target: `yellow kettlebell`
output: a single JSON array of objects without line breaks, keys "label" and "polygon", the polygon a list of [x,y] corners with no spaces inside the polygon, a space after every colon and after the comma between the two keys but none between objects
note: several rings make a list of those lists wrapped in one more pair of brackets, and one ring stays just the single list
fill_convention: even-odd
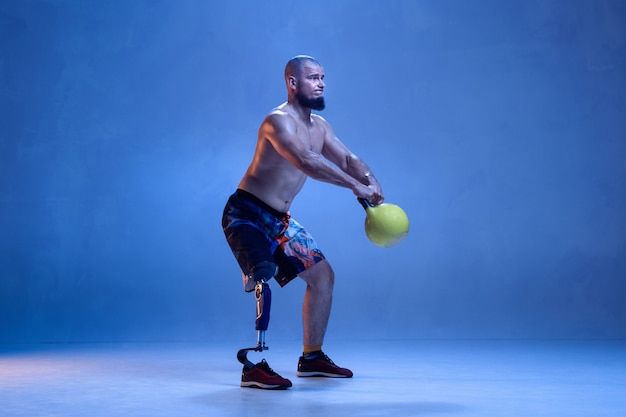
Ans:
[{"label": "yellow kettlebell", "polygon": [[366,213],[365,224],[365,231],[368,238],[371,242],[378,246],[388,248],[395,245],[407,236],[409,229],[409,220],[407,215],[402,208],[394,204],[384,203],[374,206],[368,200],[358,198]]}]

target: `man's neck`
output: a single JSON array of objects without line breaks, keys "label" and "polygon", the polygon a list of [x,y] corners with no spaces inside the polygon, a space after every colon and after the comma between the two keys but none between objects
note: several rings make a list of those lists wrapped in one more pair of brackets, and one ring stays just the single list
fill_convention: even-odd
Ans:
[{"label": "man's neck", "polygon": [[311,110],[310,108],[301,106],[295,99],[294,100],[290,100],[289,103],[299,119],[306,123],[310,123],[311,121]]}]

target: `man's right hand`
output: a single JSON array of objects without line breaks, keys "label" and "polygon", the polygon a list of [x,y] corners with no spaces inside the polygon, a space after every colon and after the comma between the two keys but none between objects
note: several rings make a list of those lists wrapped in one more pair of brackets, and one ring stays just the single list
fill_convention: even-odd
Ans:
[{"label": "man's right hand", "polygon": [[376,184],[364,185],[360,185],[355,191],[354,189],[354,194],[358,197],[366,200],[373,205],[379,205],[384,201],[384,197],[380,186],[377,182]]}]

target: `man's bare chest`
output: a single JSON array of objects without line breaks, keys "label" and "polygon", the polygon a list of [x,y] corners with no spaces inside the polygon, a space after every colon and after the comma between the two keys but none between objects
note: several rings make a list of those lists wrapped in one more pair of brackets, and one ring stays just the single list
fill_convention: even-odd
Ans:
[{"label": "man's bare chest", "polygon": [[300,140],[311,150],[318,153],[322,150],[324,142],[324,132],[319,126],[315,125],[308,125],[301,124],[297,130],[297,135]]}]

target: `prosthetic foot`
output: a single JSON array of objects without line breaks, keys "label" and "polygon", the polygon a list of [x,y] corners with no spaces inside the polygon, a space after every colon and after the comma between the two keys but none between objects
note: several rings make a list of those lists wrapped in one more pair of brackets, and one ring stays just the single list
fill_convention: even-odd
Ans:
[{"label": "prosthetic foot", "polygon": [[277,266],[271,262],[261,262],[253,268],[250,274],[256,283],[255,289],[256,309],[256,316],[255,327],[257,331],[257,345],[254,347],[240,349],[237,354],[238,361],[248,368],[252,368],[255,364],[247,359],[248,352],[252,351],[261,352],[268,349],[265,342],[265,333],[268,328],[270,318],[271,298],[271,291],[269,285],[266,281],[274,277],[277,271]]}]

